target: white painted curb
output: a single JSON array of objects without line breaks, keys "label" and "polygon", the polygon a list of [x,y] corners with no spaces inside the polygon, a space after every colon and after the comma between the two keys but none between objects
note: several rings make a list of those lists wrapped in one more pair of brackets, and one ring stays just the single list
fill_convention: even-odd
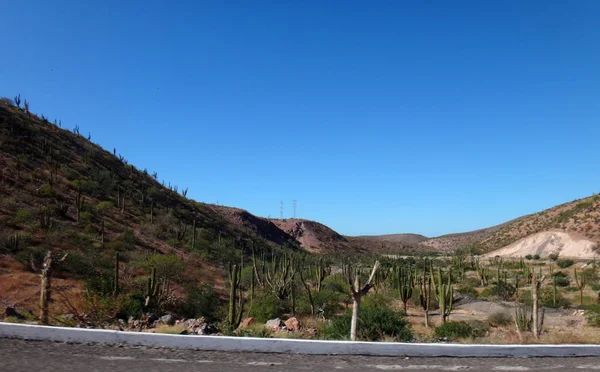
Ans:
[{"label": "white painted curb", "polygon": [[286,353],[324,355],[361,355],[427,357],[535,357],[600,356],[600,345],[490,345],[442,344],[331,341],[286,339],[251,338],[238,337],[171,335],[107,330],[72,328],[6,323],[0,322],[0,338],[14,338],[18,339],[81,343],[120,344],[181,349],[193,349],[211,351],[260,352],[271,353]]}]

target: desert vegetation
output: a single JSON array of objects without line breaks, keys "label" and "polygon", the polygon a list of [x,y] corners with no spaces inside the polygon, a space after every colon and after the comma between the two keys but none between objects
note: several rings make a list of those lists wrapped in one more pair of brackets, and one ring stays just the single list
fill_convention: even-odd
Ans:
[{"label": "desert vegetation", "polygon": [[[572,224],[583,215],[593,214],[598,198],[576,202],[571,209],[561,205],[547,214],[524,218],[503,226],[479,231],[476,239],[454,236],[462,248],[442,253],[423,252],[400,240],[386,246],[386,240],[344,237],[311,221],[275,221],[258,217],[241,210],[197,202],[188,198],[188,189],[159,180],[158,173],[138,169],[115,149],[110,152],[91,142],[91,133],[84,137],[78,124],[69,132],[60,120],[50,121],[42,115],[33,115],[29,102],[19,96],[0,101],[0,299],[5,321],[34,322],[43,324],[135,330],[147,332],[384,341],[517,342],[598,341],[597,337],[581,337],[600,324],[598,297],[600,282],[595,260],[577,260],[554,255],[507,258],[479,256],[486,248],[513,234],[515,226],[535,225],[522,231],[533,231],[548,221]],[[401,247],[401,254],[380,254],[390,247]]]}]

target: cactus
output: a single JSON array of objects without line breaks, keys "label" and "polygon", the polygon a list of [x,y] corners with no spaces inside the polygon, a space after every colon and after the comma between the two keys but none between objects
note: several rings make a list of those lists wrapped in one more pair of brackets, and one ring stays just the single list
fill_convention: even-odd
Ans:
[{"label": "cactus", "polygon": [[191,250],[194,250],[196,245],[196,221],[194,218],[193,222],[192,239]]},{"label": "cactus", "polygon": [[239,312],[236,312],[236,300],[237,292],[240,286],[241,274],[241,268],[237,264],[233,264],[229,263],[229,273],[230,291],[229,302],[228,321],[229,325],[232,330],[237,328],[241,321],[242,314],[243,312],[241,308]]},{"label": "cactus", "polygon": [[82,195],[81,188],[82,187],[78,186],[76,200],[75,198],[75,202],[77,213],[77,219],[78,223],[80,219],[80,214],[82,209],[83,209],[85,201],[85,197]]},{"label": "cactus", "polygon": [[[104,249],[105,245],[105,222],[103,219],[101,222],[101,248]],[[118,255],[118,252],[117,253]]]},{"label": "cactus", "polygon": [[50,210],[48,207],[44,207],[46,208],[41,209],[39,213],[40,221],[40,227],[43,229],[48,229],[52,228],[53,223]]},{"label": "cactus", "polygon": [[14,101],[18,108],[20,108],[21,100],[20,92],[18,95],[14,97]]},{"label": "cactus", "polygon": [[586,283],[586,278],[584,274],[582,273],[581,277],[577,274],[577,270],[578,269],[574,268],[574,276],[575,282],[579,290],[580,294],[580,305],[584,304],[583,303],[583,291],[585,287]]},{"label": "cactus", "polygon": [[408,302],[412,296],[414,284],[412,278],[412,273],[410,269],[406,269],[401,266],[395,269],[395,284],[399,292],[401,300],[403,304],[403,308],[405,313],[407,312],[407,306]]},{"label": "cactus", "polygon": [[328,271],[324,263],[323,258],[320,258],[317,267],[315,268],[316,288],[316,292],[320,292],[322,287],[322,283]]},{"label": "cactus", "polygon": [[425,317],[425,327],[429,328],[429,312],[431,293],[431,280],[426,274],[425,269],[422,274],[420,285],[420,295],[419,293],[421,307],[423,308]]},{"label": "cactus", "polygon": [[557,291],[556,276],[552,276],[553,292],[553,307],[556,307],[557,299]]},{"label": "cactus", "polygon": [[474,261],[474,265],[479,279],[482,287],[486,287],[488,285],[489,275],[489,271],[484,267],[480,265],[480,261],[478,259]]},{"label": "cactus", "polygon": [[113,296],[117,296],[119,292],[119,252],[116,252],[115,259],[114,277],[113,280]]},{"label": "cactus", "polygon": [[446,322],[452,310],[453,306],[453,289],[452,280],[451,269],[449,269],[446,283],[443,282],[443,280],[440,267],[437,271],[437,281],[433,271],[433,264],[430,267],[430,274],[434,290],[433,292],[435,297],[439,304],[440,312],[440,318],[442,324]]},{"label": "cactus", "polygon": [[535,338],[538,340],[541,333],[543,325],[545,311],[542,307],[541,315],[540,319],[538,308],[538,293],[544,279],[543,275],[538,282],[538,277],[534,270],[532,277],[532,330]]},{"label": "cactus", "polygon": [[532,324],[532,313],[530,307],[522,306],[517,306],[515,309],[515,323],[519,336],[521,331],[530,331]]},{"label": "cactus", "polygon": [[153,267],[151,270],[151,273],[147,280],[147,290],[144,308],[148,308],[156,305],[157,300],[159,292],[158,282],[156,278],[156,268]]}]

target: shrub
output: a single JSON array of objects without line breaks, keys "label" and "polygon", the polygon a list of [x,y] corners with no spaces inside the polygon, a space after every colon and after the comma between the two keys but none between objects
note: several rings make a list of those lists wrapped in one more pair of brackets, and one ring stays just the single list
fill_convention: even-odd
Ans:
[{"label": "shrub", "polygon": [[595,304],[597,305],[592,305],[587,307],[586,312],[586,317],[589,325],[597,327],[600,327],[600,304]]},{"label": "shrub", "polygon": [[473,337],[481,337],[486,336],[490,329],[489,325],[479,320],[475,319],[467,320],[467,324],[471,327],[472,331],[471,333]]},{"label": "shrub", "polygon": [[561,287],[565,287],[569,286],[570,282],[568,277],[567,274],[564,273],[560,271],[553,273],[553,277],[555,277],[556,283],[557,286]]},{"label": "shrub", "polygon": [[485,299],[489,301],[497,301],[495,300],[507,301],[511,299],[515,293],[516,289],[513,285],[501,282],[485,289],[479,296],[480,298]]},{"label": "shrub", "polygon": [[529,254],[524,257],[528,260],[532,260],[533,258],[534,257],[530,254]]},{"label": "shrub", "polygon": [[[376,341],[381,340],[385,337],[393,338],[396,341],[406,341],[410,340],[412,336],[410,331],[408,322],[404,319],[404,312],[400,311],[396,311],[387,306],[376,306],[366,300],[364,304],[361,304],[360,318],[357,328],[357,336],[360,340],[371,341]],[[347,339],[350,333],[351,317],[351,312],[350,310],[342,315],[334,317],[325,330],[325,337],[328,339]]]},{"label": "shrub", "polygon": [[186,299],[185,303],[181,306],[180,313],[187,318],[196,318],[203,317],[212,322],[213,321],[217,320],[220,300],[218,295],[210,284],[206,283],[199,287],[192,284],[185,287]]},{"label": "shrub", "polygon": [[558,289],[556,295],[556,303],[554,303],[554,290],[551,286],[549,287],[542,287],[540,297],[540,305],[544,307],[553,308],[565,308],[570,306],[570,301],[563,297]]},{"label": "shrub", "polygon": [[248,315],[255,318],[257,322],[265,322],[271,319],[276,318],[283,314],[288,310],[287,303],[281,300],[269,293],[256,293],[251,305],[249,303],[249,310]]},{"label": "shrub", "polygon": [[502,312],[495,312],[488,317],[487,320],[491,325],[497,327],[502,326],[506,326],[512,323],[512,318],[508,313]]},{"label": "shrub", "polygon": [[473,333],[473,329],[469,324],[462,322],[454,322],[450,321],[443,324],[439,327],[435,329],[434,333],[437,337],[450,339],[465,338],[472,337]]},{"label": "shrub", "polygon": [[561,260],[557,261],[557,265],[561,268],[567,268],[573,265],[574,263],[574,261],[570,259],[564,259],[566,260]]},{"label": "shrub", "polygon": [[103,202],[98,203],[96,207],[96,209],[99,211],[97,212],[103,213],[109,210],[113,207],[113,203],[109,201],[101,201]]},{"label": "shrub", "polygon": [[539,254],[535,254],[534,256],[533,254],[533,259],[535,260],[539,260],[541,258]]},{"label": "shrub", "polygon": [[467,295],[477,299],[478,295],[478,294],[476,290],[471,286],[464,284],[458,288],[457,291],[464,295]]},{"label": "shrub", "polygon": [[552,261],[557,261],[557,260],[559,256],[559,254],[557,253],[553,253],[548,256]]}]

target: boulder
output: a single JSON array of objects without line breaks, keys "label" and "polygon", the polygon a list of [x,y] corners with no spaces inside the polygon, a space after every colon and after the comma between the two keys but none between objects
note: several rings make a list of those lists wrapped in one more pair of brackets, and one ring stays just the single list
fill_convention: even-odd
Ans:
[{"label": "boulder", "polygon": [[197,328],[196,334],[201,335],[209,335],[216,334],[220,332],[220,330],[216,327],[207,323],[203,324]]},{"label": "boulder", "polygon": [[241,322],[239,327],[241,328],[245,328],[255,323],[255,318],[253,317],[248,317],[250,318],[246,318]]},{"label": "boulder", "polygon": [[168,314],[159,318],[159,322],[166,325],[171,326],[173,326],[175,323],[175,319],[173,315],[169,314]]},{"label": "boulder", "polygon": [[287,330],[292,332],[296,332],[300,330],[300,326],[299,322],[296,317],[292,317],[288,319],[284,322],[284,323]]},{"label": "boulder", "polygon": [[265,325],[268,328],[273,330],[277,330],[280,328],[281,324],[281,320],[280,318],[276,318],[274,319],[268,320]]}]

